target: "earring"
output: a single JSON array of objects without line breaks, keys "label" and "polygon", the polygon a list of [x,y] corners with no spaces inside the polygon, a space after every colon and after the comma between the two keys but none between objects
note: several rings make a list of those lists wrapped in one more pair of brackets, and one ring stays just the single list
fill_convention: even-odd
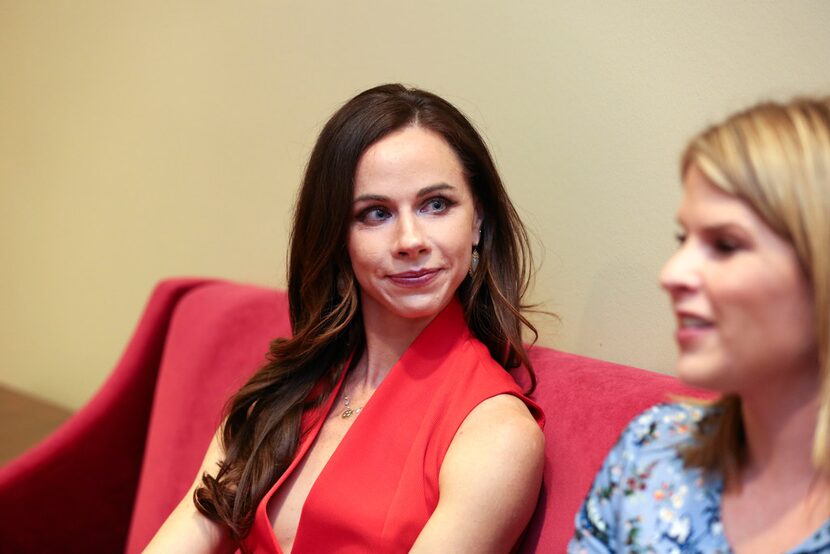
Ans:
[{"label": "earring", "polygon": [[476,246],[474,246],[471,257],[470,267],[468,273],[472,278],[477,269],[480,260],[480,256]]}]

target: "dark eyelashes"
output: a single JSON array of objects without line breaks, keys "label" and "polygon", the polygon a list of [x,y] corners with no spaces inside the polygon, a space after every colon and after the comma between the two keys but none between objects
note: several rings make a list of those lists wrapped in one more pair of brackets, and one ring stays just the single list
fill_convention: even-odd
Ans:
[{"label": "dark eyelashes", "polygon": [[370,206],[360,211],[356,214],[355,219],[359,221],[367,221],[373,213],[376,214],[380,214],[383,218],[388,214],[388,210],[381,206]]},{"label": "dark eyelashes", "polygon": [[430,198],[424,202],[423,206],[429,206],[430,204],[437,203],[441,205],[439,209],[445,210],[454,206],[458,203],[442,196],[435,196],[437,197]]},{"label": "dark eyelashes", "polygon": [[[730,254],[742,248],[742,243],[738,240],[727,237],[715,237],[713,238],[705,239],[706,243],[715,251],[719,254]],[[682,246],[686,241],[688,237],[686,232],[679,231],[675,233],[675,239],[679,246]]]},{"label": "dark eyelashes", "polygon": [[[373,205],[364,208],[355,214],[355,220],[363,222],[370,220],[377,221],[384,219],[390,215],[390,210],[384,206],[380,205]],[[444,196],[435,196],[427,199],[420,204],[419,210],[431,208],[437,213],[442,213],[457,205],[457,201],[448,198]],[[371,217],[374,215],[379,217]]]},{"label": "dark eyelashes", "polygon": [[718,239],[713,242],[713,245],[716,251],[723,254],[728,254],[736,251],[740,249],[741,245],[736,241],[728,238]]}]

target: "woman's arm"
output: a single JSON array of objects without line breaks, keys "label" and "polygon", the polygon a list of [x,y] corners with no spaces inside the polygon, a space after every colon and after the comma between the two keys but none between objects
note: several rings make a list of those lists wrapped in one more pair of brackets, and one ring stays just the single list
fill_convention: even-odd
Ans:
[{"label": "woman's arm", "polygon": [[193,493],[201,483],[203,472],[216,473],[219,463],[225,456],[220,442],[221,426],[210,444],[193,484],[156,534],[144,551],[146,553],[170,554],[175,553],[215,553],[232,552],[235,547],[224,527],[208,519],[197,510],[193,501]]},{"label": "woman's arm", "polygon": [[485,400],[471,412],[460,427],[449,447],[439,474],[440,498],[436,509],[417,539],[411,553],[449,552],[460,553],[505,553],[512,549],[526,526],[535,508],[541,485],[544,462],[544,435],[522,401],[515,396],[504,394]]}]

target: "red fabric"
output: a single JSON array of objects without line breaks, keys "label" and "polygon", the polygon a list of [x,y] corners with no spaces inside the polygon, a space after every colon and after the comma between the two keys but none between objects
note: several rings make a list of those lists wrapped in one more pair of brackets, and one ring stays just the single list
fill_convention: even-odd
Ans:
[{"label": "red fabric", "polygon": [[156,288],[129,344],[115,370],[96,395],[68,421],[44,441],[0,470],[0,550],[13,553],[42,552],[121,552],[124,547],[134,498],[158,368],[171,316],[179,299],[205,283],[203,279],[179,279],[160,283]]},{"label": "red fabric", "polygon": [[[327,552],[350,553],[407,553],[438,503],[438,476],[446,452],[459,427],[472,409],[488,398],[505,393],[521,396],[521,391],[511,376],[491,358],[487,348],[469,334],[460,302],[454,301],[426,327],[391,370],[354,422],[315,482],[304,504],[293,547],[295,553]],[[245,544],[251,552],[281,554],[265,507],[269,499],[296,467],[317,435],[336,393],[324,407],[308,418],[314,422],[290,468],[274,486],[259,505],[253,530]],[[542,417],[538,407],[528,402],[541,424]]]},{"label": "red fabric", "polygon": [[[115,371],[96,396],[58,431],[23,456],[0,469],[0,534],[3,552],[123,552],[129,528],[128,552],[139,552],[190,485],[218,420],[225,397],[259,366],[272,338],[289,333],[285,293],[233,283],[183,279],[162,282],[155,290],[134,335]],[[540,381],[533,398],[548,415],[545,480],[539,505],[522,547],[521,552],[563,552],[573,528],[574,516],[604,456],[630,418],[645,407],[665,399],[668,392],[687,394],[690,390],[671,377],[539,347],[530,352]]]}]

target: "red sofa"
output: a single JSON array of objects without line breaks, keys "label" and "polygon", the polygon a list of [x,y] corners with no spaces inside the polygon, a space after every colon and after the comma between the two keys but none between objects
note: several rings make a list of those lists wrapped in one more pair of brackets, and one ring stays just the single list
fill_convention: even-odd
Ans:
[{"label": "red sofa", "polygon": [[[196,279],[173,279],[159,283],[116,370],[92,400],[46,440],[0,470],[0,550],[11,552],[140,552],[191,483],[205,449],[219,422],[222,404],[262,362],[269,340],[289,333],[286,295],[276,290],[234,283]],[[667,376],[536,346],[530,353],[540,380],[534,397],[547,414],[547,458],[542,495],[520,551],[563,552],[572,529],[573,517],[603,457],[627,421],[643,408],[666,399],[668,393],[700,395]]]}]

